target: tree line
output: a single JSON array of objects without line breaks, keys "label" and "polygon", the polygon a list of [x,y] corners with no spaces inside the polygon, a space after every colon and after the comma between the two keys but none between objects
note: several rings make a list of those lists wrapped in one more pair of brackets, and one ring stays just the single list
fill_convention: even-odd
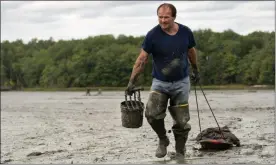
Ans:
[{"label": "tree line", "polygon": [[[55,41],[51,38],[47,40],[39,40],[35,38],[26,43],[19,39],[13,42],[5,41],[1,41],[1,86],[10,86],[14,88],[28,88],[37,87],[48,88],[89,87],[96,87],[100,86],[117,87],[122,87],[127,85],[132,69],[134,63],[140,51],[144,36],[135,37],[131,36],[121,35],[117,37],[107,34],[108,35],[91,36],[84,39],[61,40]],[[201,78],[201,84],[207,85],[244,84],[244,85],[261,84],[271,85],[275,84],[275,32],[268,32],[256,31],[247,35],[241,35],[231,30],[226,30],[223,32],[215,32],[210,29],[202,29],[193,32],[197,45],[196,47],[197,51]],[[139,83],[145,86],[151,86],[151,57],[146,66],[144,73],[140,76]]]}]

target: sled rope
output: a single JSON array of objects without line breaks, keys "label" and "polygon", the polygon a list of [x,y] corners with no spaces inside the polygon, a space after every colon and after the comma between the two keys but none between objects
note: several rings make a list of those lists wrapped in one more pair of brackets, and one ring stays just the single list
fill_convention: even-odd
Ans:
[{"label": "sled rope", "polygon": [[[202,92],[209,107],[215,120],[220,132],[223,139],[225,139],[225,138],[218,123],[216,118],[210,105],[208,101],[202,88],[200,83],[198,82],[199,85]],[[196,87],[197,83],[195,83],[195,93],[196,101],[198,116],[199,124],[200,132],[201,134],[201,126],[199,114],[198,103],[197,98]]]}]

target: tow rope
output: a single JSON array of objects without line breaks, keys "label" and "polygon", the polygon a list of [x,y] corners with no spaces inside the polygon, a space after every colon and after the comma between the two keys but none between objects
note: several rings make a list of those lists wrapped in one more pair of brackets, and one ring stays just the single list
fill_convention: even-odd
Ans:
[{"label": "tow rope", "polygon": [[[209,107],[215,120],[221,134],[222,139],[226,139],[225,138],[222,131],[221,130],[221,129],[214,114],[212,109],[209,103],[203,90],[200,83],[198,82],[200,88],[202,92]],[[197,91],[196,89],[197,83],[195,83],[195,93],[196,101],[198,116],[199,125],[200,131],[200,135],[202,131],[201,129],[201,126],[199,112],[198,104],[197,95],[196,91]]]}]

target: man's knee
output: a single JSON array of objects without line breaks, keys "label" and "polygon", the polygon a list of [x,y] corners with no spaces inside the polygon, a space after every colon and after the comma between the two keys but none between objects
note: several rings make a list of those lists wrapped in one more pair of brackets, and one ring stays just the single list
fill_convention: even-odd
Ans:
[{"label": "man's knee", "polygon": [[175,123],[172,128],[173,132],[179,134],[188,133],[191,129],[191,125],[188,123],[181,122],[179,123]]},{"label": "man's knee", "polygon": [[146,107],[145,116],[148,120],[148,121],[150,124],[152,120],[157,119],[161,119],[165,118],[166,114],[165,111],[166,113],[167,104],[168,100],[168,96],[166,94],[159,92],[155,91],[151,91],[149,97]]},{"label": "man's knee", "polygon": [[174,120],[175,126],[183,129],[185,128],[188,129],[192,127],[188,124],[188,122],[190,119],[189,109],[189,105],[187,104],[183,104],[181,105],[171,106],[168,108],[171,115]]}]

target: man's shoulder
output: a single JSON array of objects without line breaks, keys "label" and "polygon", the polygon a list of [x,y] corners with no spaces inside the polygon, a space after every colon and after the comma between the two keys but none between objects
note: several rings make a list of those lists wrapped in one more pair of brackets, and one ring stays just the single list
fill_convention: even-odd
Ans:
[{"label": "man's shoulder", "polygon": [[160,27],[161,26],[157,25],[155,26],[147,32],[147,36],[150,37],[152,37],[160,31]]},{"label": "man's shoulder", "polygon": [[186,25],[180,23],[176,23],[179,25],[180,29],[185,31],[188,32],[186,31],[191,32],[192,32],[191,28]]}]

